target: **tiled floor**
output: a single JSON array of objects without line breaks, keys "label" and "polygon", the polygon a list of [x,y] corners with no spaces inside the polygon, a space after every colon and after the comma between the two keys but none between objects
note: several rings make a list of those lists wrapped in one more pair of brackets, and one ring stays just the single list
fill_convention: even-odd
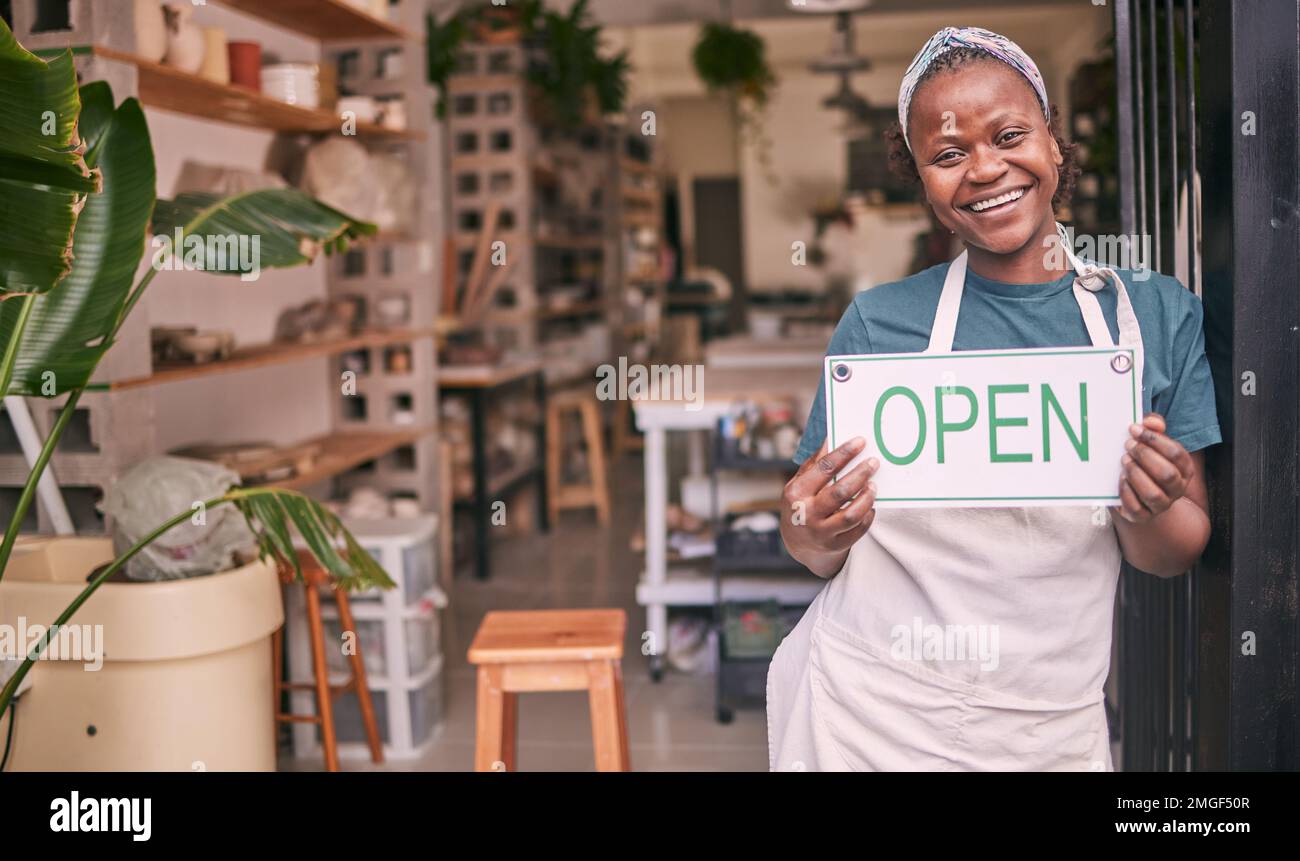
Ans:
[{"label": "tiled floor", "polygon": [[[567,512],[548,534],[499,540],[493,545],[493,577],[483,583],[461,572],[445,623],[451,625],[447,663],[447,714],[430,750],[418,760],[385,763],[383,769],[421,771],[472,771],[474,742],[475,674],[464,655],[484,612],[494,609],[621,607],[628,611],[629,627],[623,663],[633,770],[642,771],[761,771],[767,769],[766,722],[763,710],[738,711],[731,725],[719,725],[714,718],[713,675],[692,676],[669,671],[659,684],[651,681],[639,649],[646,615],[635,599],[635,586],[643,561],[628,550],[628,538],[643,520],[640,458],[628,458],[617,465],[613,478],[614,526],[608,530],[599,528],[590,512]],[[519,769],[529,771],[589,771],[594,769],[586,695],[579,693],[521,694],[519,725]],[[320,762],[284,760],[282,769],[319,769]],[[368,770],[375,767],[365,760],[344,760],[345,770]]]}]

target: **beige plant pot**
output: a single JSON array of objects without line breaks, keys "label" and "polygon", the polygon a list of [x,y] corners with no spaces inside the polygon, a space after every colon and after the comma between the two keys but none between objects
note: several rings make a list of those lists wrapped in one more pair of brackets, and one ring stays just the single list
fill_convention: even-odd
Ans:
[{"label": "beige plant pot", "polygon": [[[17,702],[11,770],[90,771],[270,771],[275,769],[270,634],[284,622],[281,592],[275,568],[260,562],[206,577],[155,583],[109,583],[101,587],[69,621],[89,635],[80,654],[39,661],[27,678],[32,685]],[[0,586],[0,622],[12,636],[22,626],[49,625],[82,589],[90,572],[114,557],[110,540],[103,538],[61,538],[24,541],[17,547]],[[101,648],[102,667],[88,672],[86,663],[96,641]],[[0,719],[0,738],[8,723]]]}]

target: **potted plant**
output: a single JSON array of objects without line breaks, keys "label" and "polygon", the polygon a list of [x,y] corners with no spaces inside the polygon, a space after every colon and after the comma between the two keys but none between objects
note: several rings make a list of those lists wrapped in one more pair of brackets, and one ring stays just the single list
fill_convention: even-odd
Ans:
[{"label": "potted plant", "polygon": [[[0,545],[0,598],[19,531],[33,500],[37,485],[98,364],[158,270],[154,266],[135,284],[150,227],[158,234],[207,237],[260,236],[260,268],[297,266],[376,230],[291,189],[253,191],[222,200],[213,195],[184,195],[173,201],[156,201],[153,148],[143,110],[135,98],[116,104],[108,84],[94,81],[79,88],[71,50],[47,61],[25,50],[0,20],[0,150],[0,180],[5,186],[6,205],[0,208],[0,389],[6,396],[66,398],[26,482]],[[391,579],[327,509],[304,495],[279,489],[234,487],[201,503],[208,512],[229,505],[238,510],[252,529],[263,561],[300,572],[294,532],[320,564],[350,588],[391,587]],[[0,719],[10,710],[16,693],[58,626],[66,625],[103,584],[159,536],[196,514],[190,508],[167,520],[89,578],[48,627],[0,691]],[[231,260],[223,272],[239,275],[240,261]],[[149,708],[151,703],[127,703],[120,707]],[[269,715],[261,713],[260,723],[270,726]]]},{"label": "potted plant", "polygon": [[774,181],[771,171],[771,142],[764,127],[763,114],[777,80],[767,62],[765,43],[759,35],[750,30],[738,28],[727,22],[712,21],[704,24],[692,53],[693,64],[697,74],[710,93],[725,95],[733,104],[743,141],[753,144],[758,162],[770,181]]},{"label": "potted plant", "polygon": [[609,58],[600,56],[602,28],[591,21],[587,0],[577,0],[565,14],[545,9],[540,0],[525,0],[509,8],[478,5],[461,9],[441,22],[433,15],[426,16],[427,77],[440,90],[439,115],[444,117],[448,82],[459,66],[460,50],[472,38],[492,45],[523,40],[531,55],[527,75],[534,97],[534,109],[541,119],[571,129],[598,122],[601,116],[621,114],[625,108],[629,67],[626,51]]}]

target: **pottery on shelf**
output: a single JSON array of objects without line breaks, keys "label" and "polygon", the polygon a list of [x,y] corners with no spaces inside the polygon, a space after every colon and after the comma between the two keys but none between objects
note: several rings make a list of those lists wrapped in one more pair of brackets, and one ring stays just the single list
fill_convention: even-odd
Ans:
[{"label": "pottery on shelf", "polygon": [[204,57],[204,32],[192,22],[193,7],[189,5],[166,4],[163,9],[167,25],[167,50],[163,59],[164,63],[190,73],[197,73],[202,65]]},{"label": "pottery on shelf", "polygon": [[261,70],[262,90],[265,95],[285,103],[311,109],[317,108],[320,103],[320,89],[317,65],[308,63],[281,63],[266,66]]},{"label": "pottery on shelf", "polygon": [[336,103],[336,113],[343,119],[354,119],[358,122],[365,123],[373,123],[378,115],[378,107],[376,101],[371,96],[343,96]]},{"label": "pottery on shelf", "polygon": [[176,352],[185,359],[196,364],[204,364],[220,359],[228,358],[234,347],[234,336],[228,331],[210,331],[176,336],[173,342]]},{"label": "pottery on shelf", "polygon": [[198,72],[201,77],[222,84],[230,84],[231,77],[226,32],[220,27],[202,27],[204,46],[203,60]]},{"label": "pottery on shelf", "polygon": [[231,83],[257,92],[261,92],[261,76],[262,54],[260,43],[247,41],[229,41],[227,48]]},{"label": "pottery on shelf", "polygon": [[162,7],[157,0],[134,0],[133,9],[134,15],[135,55],[155,63],[162,61],[167,49],[167,29]]}]

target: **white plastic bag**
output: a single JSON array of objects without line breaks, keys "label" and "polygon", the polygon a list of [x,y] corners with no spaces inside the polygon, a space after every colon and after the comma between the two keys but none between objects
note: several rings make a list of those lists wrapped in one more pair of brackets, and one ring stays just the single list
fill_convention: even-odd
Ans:
[{"label": "white plastic bag", "polygon": [[128,579],[144,581],[172,580],[206,575],[232,568],[236,551],[255,542],[241,512],[231,504],[208,509],[199,504],[219,496],[241,481],[237,473],[212,462],[173,457],[156,457],[139,462],[117,480],[106,495],[104,510],[111,519],[115,552],[120,555],[145,536],[179,513],[191,511],[191,517],[161,535],[128,562],[124,570]]}]

